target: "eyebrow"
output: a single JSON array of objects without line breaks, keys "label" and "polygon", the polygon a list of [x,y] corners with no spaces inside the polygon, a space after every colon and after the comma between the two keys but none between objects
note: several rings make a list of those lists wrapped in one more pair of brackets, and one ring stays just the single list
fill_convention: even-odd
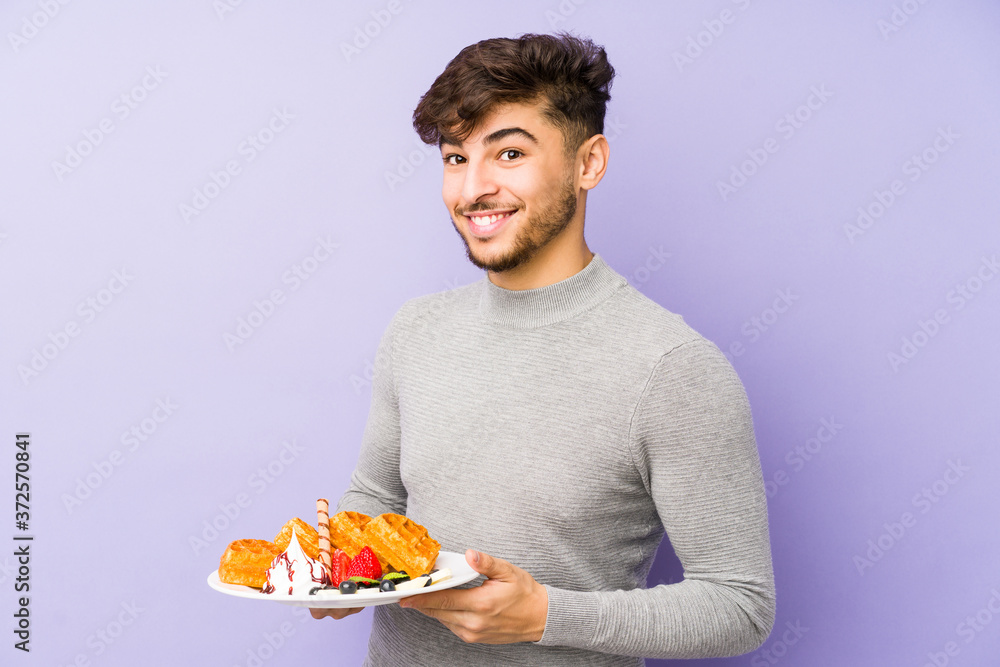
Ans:
[{"label": "eyebrow", "polygon": [[[486,136],[482,141],[482,145],[485,146],[498,142],[510,136],[515,136],[523,138],[531,142],[536,145],[540,144],[536,137],[526,130],[519,127],[510,127],[495,131]],[[461,143],[455,138],[442,135],[440,145],[450,145],[460,147]]]}]

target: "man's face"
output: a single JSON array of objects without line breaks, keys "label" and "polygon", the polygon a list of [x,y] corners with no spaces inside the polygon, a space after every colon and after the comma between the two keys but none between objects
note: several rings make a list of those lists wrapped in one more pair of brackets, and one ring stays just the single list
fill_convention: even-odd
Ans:
[{"label": "man's face", "polygon": [[506,271],[529,261],[563,232],[573,220],[577,212],[577,191],[574,180],[573,163],[566,160],[562,134],[539,115],[537,105],[515,104],[497,109],[476,132],[458,146],[447,141],[440,146],[444,160],[443,199],[451,214],[453,225],[465,243],[469,260],[479,268],[496,272]]}]

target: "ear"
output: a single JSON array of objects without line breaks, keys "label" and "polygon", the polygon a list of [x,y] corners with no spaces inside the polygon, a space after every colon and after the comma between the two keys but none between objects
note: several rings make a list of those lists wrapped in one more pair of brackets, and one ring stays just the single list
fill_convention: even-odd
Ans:
[{"label": "ear", "polygon": [[597,134],[585,141],[578,150],[577,159],[581,161],[579,186],[585,190],[589,190],[595,187],[602,179],[608,165],[609,153],[609,145],[606,138],[603,134]]}]

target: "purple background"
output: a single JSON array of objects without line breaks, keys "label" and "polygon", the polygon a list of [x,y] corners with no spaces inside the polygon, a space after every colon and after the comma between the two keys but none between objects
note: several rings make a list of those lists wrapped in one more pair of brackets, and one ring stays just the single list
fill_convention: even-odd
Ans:
[{"label": "purple background", "polygon": [[[389,3],[243,2],[228,12],[208,0],[150,4],[13,0],[0,7],[3,147],[0,237],[3,470],[12,470],[16,431],[32,436],[32,654],[12,649],[13,557],[0,555],[3,664],[244,665],[358,664],[366,648],[370,611],[341,622],[316,622],[290,607],[228,598],[204,584],[229,540],[270,537],[293,515],[313,520],[315,497],[339,498],[353,467],[368,411],[370,362],[390,317],[406,299],[478,280],[440,200],[440,163],[418,145],[409,118],[420,96],[460,48],[488,37],[568,29],[603,43],[617,72],[607,118],[612,161],[586,212],[588,244],[638,288],[729,352],[750,396],[769,500],[778,600],[776,629],[760,651],[741,657],[697,662],[704,665],[1000,665],[1000,593],[997,467],[1000,280],[989,262],[999,254],[1000,9],[995,2],[868,2],[506,3],[411,2]],[[244,343],[227,346],[226,336],[277,288],[284,299]],[[240,172],[187,222],[181,211],[233,159]],[[240,143],[266,129],[276,109],[294,116],[250,162]],[[680,580],[680,568],[665,546],[649,584]],[[879,218],[849,238],[859,207],[871,207]],[[53,166],[80,144],[87,155],[68,173]],[[339,246],[325,262],[309,263],[319,237]],[[282,276],[304,262],[315,271],[295,289]],[[724,197],[718,188],[736,169],[751,173]],[[349,57],[341,50],[367,28],[375,36]],[[149,434],[133,448],[121,435],[145,422]],[[161,424],[151,420],[158,399],[177,406]],[[0,522],[4,545],[15,532],[10,507]],[[825,443],[815,439],[824,419],[839,425]],[[927,151],[925,171],[910,161]]]}]

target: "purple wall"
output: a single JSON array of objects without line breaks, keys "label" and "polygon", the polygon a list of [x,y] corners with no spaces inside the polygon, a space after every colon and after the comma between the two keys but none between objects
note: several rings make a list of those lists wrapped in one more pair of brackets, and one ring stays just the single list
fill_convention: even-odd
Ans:
[{"label": "purple wall", "polygon": [[[10,498],[16,431],[31,432],[32,657],[13,650],[13,517],[9,506],[0,535],[0,607],[6,620],[2,664],[205,665],[359,664],[371,614],[318,623],[291,608],[224,597],[204,585],[228,541],[244,537],[270,538],[289,517],[313,518],[315,497],[338,498],[354,464],[368,409],[370,361],[391,315],[407,298],[478,280],[440,202],[440,166],[416,141],[409,119],[418,98],[459,49],[482,38],[569,29],[605,45],[617,72],[607,129],[613,155],[606,177],[589,199],[587,242],[634,285],[728,351],[749,393],[767,486],[779,603],[776,629],[759,652],[701,665],[1000,665],[997,449],[1000,304],[998,153],[1000,149],[1000,6],[986,0],[771,3],[744,0],[658,4],[564,1],[472,5],[457,2],[271,3],[229,0],[148,4],[11,0],[0,7],[0,118],[4,119],[0,232],[3,478]],[[681,568],[665,547],[650,584],[679,580]],[[256,328],[237,328],[260,305]]]}]

